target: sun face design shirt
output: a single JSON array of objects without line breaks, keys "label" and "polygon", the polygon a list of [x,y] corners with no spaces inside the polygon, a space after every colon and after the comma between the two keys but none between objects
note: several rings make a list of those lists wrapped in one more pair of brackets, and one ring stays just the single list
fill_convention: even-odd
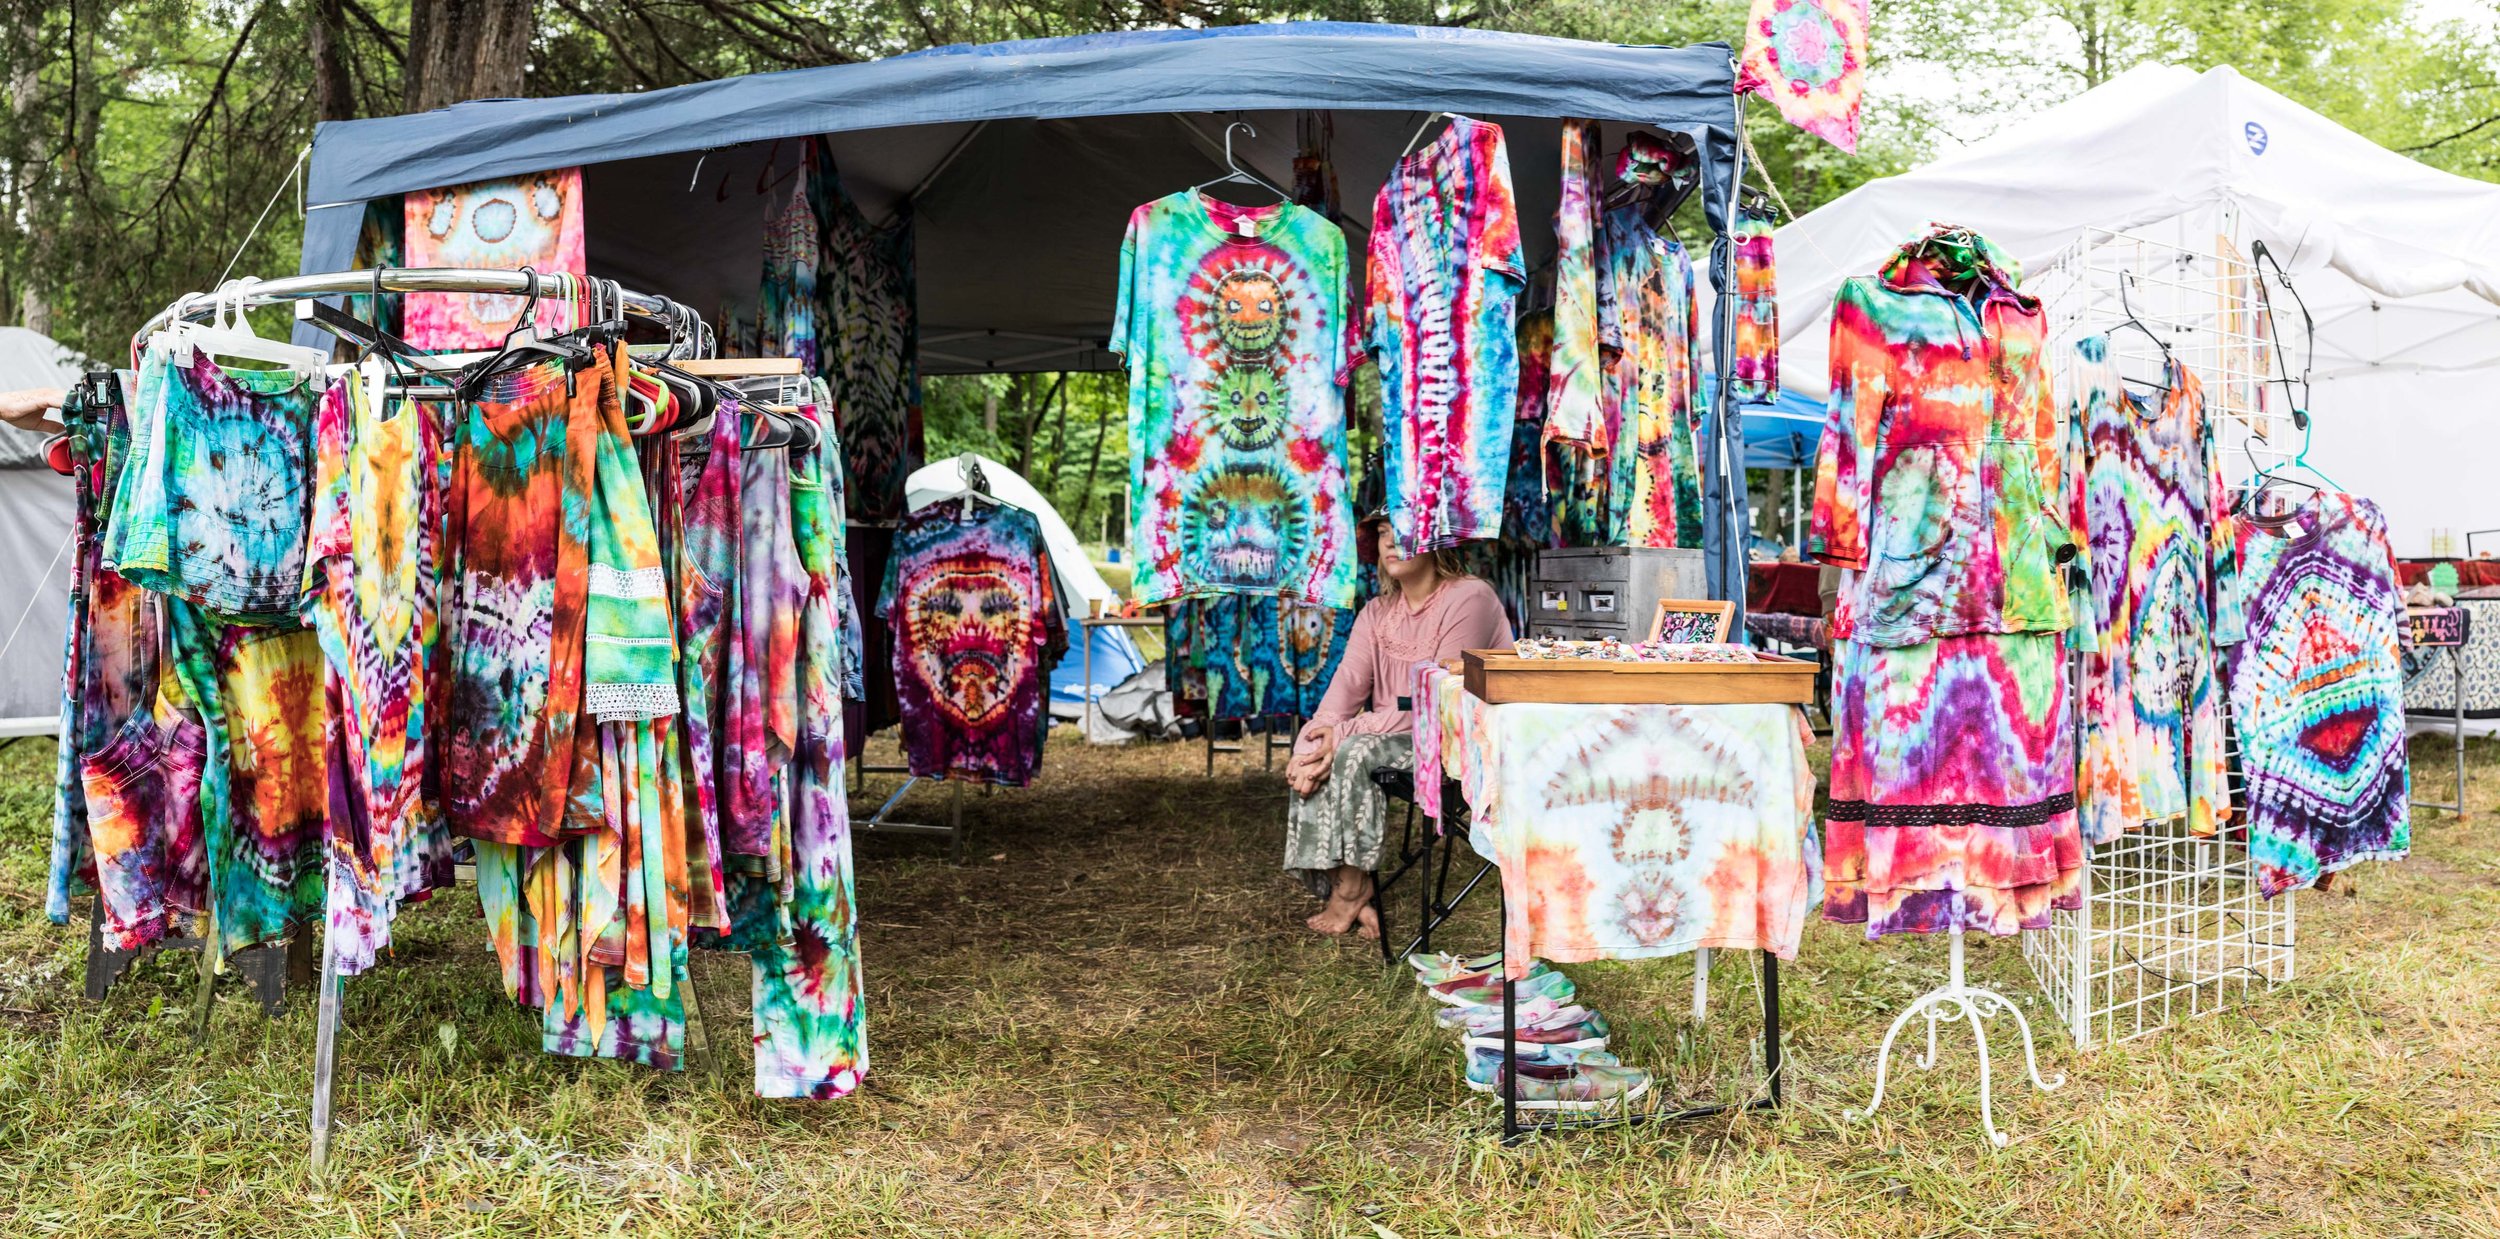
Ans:
[{"label": "sun face design shirt", "polygon": [[942,501],[912,513],[898,530],[880,611],[894,633],[893,670],[902,706],[903,746],[911,774],[1022,786],[1038,771],[1046,725],[1044,702],[1050,665],[1065,645],[1065,632],[1038,523],[1029,513],[995,504]]},{"label": "sun face design shirt", "polygon": [[1126,358],[1130,379],[1131,519],[1136,598],[1143,604],[1228,593],[1265,594],[1341,608],[1354,605],[1352,531],[1345,471],[1344,381],[1355,361],[1347,315],[1348,260],[1344,237],[1327,219],[1299,205],[1241,208],[1186,191],[1140,206],[1132,215],[1121,252],[1118,303],[1109,347]]}]

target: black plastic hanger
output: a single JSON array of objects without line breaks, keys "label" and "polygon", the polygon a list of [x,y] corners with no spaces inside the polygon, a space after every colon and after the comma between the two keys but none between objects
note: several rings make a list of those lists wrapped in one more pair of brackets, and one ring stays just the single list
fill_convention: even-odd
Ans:
[{"label": "black plastic hanger", "polygon": [[527,362],[533,354],[559,358],[575,366],[588,365],[593,359],[591,351],[584,346],[558,338],[518,340],[514,337],[535,327],[535,318],[540,296],[541,277],[532,268],[525,266],[519,270],[529,277],[528,299],[521,314],[494,354],[468,371],[457,387],[462,399],[475,399],[487,381],[515,361]]},{"label": "black plastic hanger", "polygon": [[[2118,285],[2118,292],[2124,319],[2111,329],[2111,333],[2132,327],[2154,343],[2163,358],[2163,380],[2169,379],[2171,368],[2177,363],[2169,343],[2141,320],[2132,308],[2128,292],[2132,279],[2132,272],[2121,271]],[[2147,382],[2142,385],[2167,393],[2173,389],[2167,381],[2159,382]]]}]

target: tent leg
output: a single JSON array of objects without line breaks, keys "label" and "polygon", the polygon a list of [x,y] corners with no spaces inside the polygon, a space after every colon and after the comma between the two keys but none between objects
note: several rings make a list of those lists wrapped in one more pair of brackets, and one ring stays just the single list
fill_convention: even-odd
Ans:
[{"label": "tent leg", "polygon": [[310,1169],[315,1181],[324,1177],[327,1170],[334,1115],[333,1103],[335,1083],[336,1051],[343,979],[338,972],[335,956],[326,940],[322,941],[318,999],[314,1092],[312,1097]]}]

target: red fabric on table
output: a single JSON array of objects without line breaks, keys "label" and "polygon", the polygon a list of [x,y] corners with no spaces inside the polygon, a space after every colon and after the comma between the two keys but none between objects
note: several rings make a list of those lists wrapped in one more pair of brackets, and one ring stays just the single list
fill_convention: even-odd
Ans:
[{"label": "red fabric on table", "polygon": [[1819,586],[1819,564],[1765,562],[1749,564],[1747,610],[1751,612],[1818,616],[1822,613]]},{"label": "red fabric on table", "polygon": [[2400,560],[2397,565],[2400,585],[2409,586],[2423,582],[2433,567],[2444,562],[2453,564],[2457,570],[2458,584],[2460,588],[2500,585],[2500,559],[2474,559],[2444,560],[2429,559],[2425,560]]}]

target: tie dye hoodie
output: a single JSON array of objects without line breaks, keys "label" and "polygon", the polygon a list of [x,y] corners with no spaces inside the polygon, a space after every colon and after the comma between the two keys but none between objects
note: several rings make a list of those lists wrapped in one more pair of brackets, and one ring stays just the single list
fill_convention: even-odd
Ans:
[{"label": "tie dye hoodie", "polygon": [[2062,631],[2072,618],[2059,567],[2077,554],[2078,497],[2061,483],[2063,431],[2042,359],[2047,321],[2037,300],[2015,290],[2020,271],[1983,238],[1963,228],[1942,227],[1898,250],[1876,276],[1850,278],[1835,295],[1830,360],[1831,388],[1816,480],[1816,507],[1805,550],[1822,562],[1849,569],[1833,617],[1833,636],[1892,648],[1966,634]]}]

